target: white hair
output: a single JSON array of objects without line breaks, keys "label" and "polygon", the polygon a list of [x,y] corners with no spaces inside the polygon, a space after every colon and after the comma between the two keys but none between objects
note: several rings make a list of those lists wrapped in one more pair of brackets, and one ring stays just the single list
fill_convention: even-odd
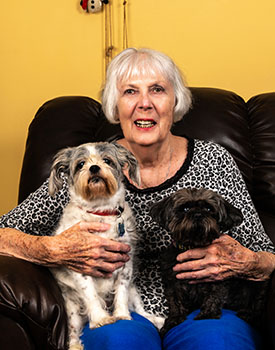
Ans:
[{"label": "white hair", "polygon": [[178,68],[170,57],[160,52],[150,49],[143,48],[139,49],[133,48],[129,48],[124,50],[114,58],[108,66],[105,85],[102,91],[102,108],[108,120],[112,123],[119,123],[117,112],[118,90],[118,82],[126,80],[133,76],[152,74],[161,73],[165,79],[171,83],[174,89],[175,98],[175,102],[173,120],[175,122],[180,121],[190,108],[192,101],[191,92],[186,86],[182,76]]}]

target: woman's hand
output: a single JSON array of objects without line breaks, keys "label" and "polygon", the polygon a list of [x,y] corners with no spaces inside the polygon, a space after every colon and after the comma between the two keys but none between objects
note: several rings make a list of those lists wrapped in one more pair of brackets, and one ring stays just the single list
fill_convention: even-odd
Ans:
[{"label": "woman's hand", "polygon": [[129,259],[128,254],[130,250],[129,245],[100,237],[95,232],[106,231],[111,225],[97,222],[88,223],[86,222],[80,222],[57,236],[49,237],[44,237],[44,257],[40,257],[47,260],[47,266],[65,266],[75,271],[96,277],[110,277],[115,270],[123,266]]},{"label": "woman's hand", "polygon": [[174,270],[177,274],[177,279],[188,279],[190,284],[194,283],[209,282],[223,280],[232,277],[237,277],[260,281],[268,279],[275,268],[275,257],[272,253],[264,252],[254,252],[244,247],[238,242],[228,235],[223,235],[217,239],[210,245],[208,247],[192,249],[178,255],[177,259],[178,263],[175,265]]}]

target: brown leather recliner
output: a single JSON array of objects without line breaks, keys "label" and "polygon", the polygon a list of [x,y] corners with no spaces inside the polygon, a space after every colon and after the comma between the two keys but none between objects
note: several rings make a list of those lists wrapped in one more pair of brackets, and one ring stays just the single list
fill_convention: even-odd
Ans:
[{"label": "brown leather recliner", "polygon": [[[173,132],[178,135],[182,135],[214,141],[224,146],[234,157],[243,175],[253,200],[269,236],[275,243],[275,93],[262,94],[252,98],[247,102],[234,93],[218,89],[206,88],[192,88],[193,98],[193,107],[183,120],[174,125]],[[15,258],[0,256],[0,349],[25,350],[29,349],[46,350],[66,349],[67,326],[62,296],[53,278],[47,269]],[[19,202],[23,201],[30,193],[40,186],[48,176],[53,155],[61,148],[78,145],[82,143],[106,140],[113,135],[121,132],[119,125],[111,125],[106,121],[99,103],[87,97],[73,96],[75,97],[60,97],[46,102],[38,111],[30,126],[21,176],[19,195]],[[266,309],[266,331],[262,333],[265,341],[265,350],[275,349],[275,277],[271,282],[270,294]]]}]

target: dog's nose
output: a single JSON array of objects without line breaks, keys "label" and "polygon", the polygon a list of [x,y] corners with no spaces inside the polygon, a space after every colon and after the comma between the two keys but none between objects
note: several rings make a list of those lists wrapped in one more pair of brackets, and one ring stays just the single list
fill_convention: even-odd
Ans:
[{"label": "dog's nose", "polygon": [[92,165],[89,170],[91,174],[96,174],[100,171],[100,167],[96,165]]},{"label": "dog's nose", "polygon": [[194,214],[194,219],[200,219],[202,217],[202,213],[198,212]]}]

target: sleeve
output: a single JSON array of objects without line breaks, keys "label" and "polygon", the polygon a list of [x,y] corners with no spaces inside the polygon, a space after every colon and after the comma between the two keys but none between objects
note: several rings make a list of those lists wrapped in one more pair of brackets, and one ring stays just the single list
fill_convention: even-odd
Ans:
[{"label": "sleeve", "polygon": [[243,215],[244,219],[241,225],[232,229],[230,235],[246,247],[254,251],[263,251],[274,252],[275,250],[272,242],[266,233],[256,210],[240,171],[231,155],[222,146],[218,146],[218,151],[216,155],[216,170],[218,173],[217,180],[218,192],[229,202],[237,208],[241,210]]},{"label": "sleeve", "polygon": [[67,182],[65,177],[63,177],[63,188],[53,197],[51,197],[48,192],[48,179],[34,192],[28,196],[28,198],[11,211],[0,218],[0,228],[13,228],[26,233],[34,235],[51,235],[58,223],[63,212],[64,207],[69,203],[69,195]]}]

